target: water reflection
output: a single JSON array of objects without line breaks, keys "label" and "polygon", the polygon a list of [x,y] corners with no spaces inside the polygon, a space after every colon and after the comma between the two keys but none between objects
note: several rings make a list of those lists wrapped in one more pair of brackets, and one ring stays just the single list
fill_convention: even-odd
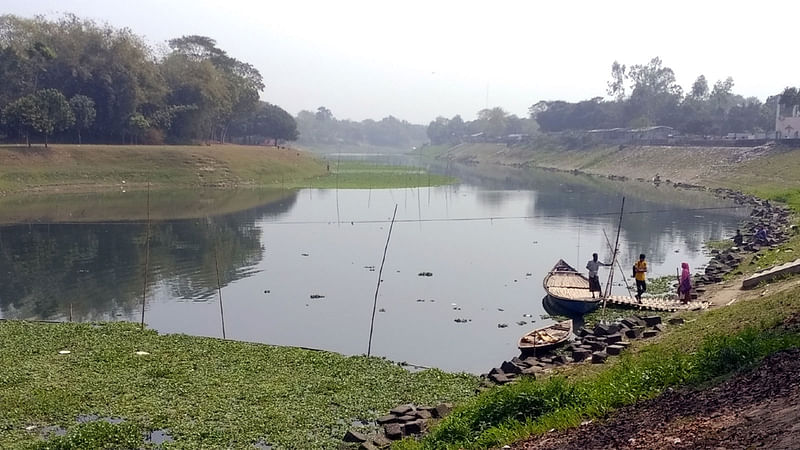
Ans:
[{"label": "water reflection", "polygon": [[[64,319],[71,315],[80,320],[101,320],[119,316],[129,317],[139,308],[144,281],[144,244],[146,237],[146,222],[106,222],[82,224],[31,224],[0,227],[0,265],[3,269],[3,276],[0,280],[0,305],[6,317]],[[166,286],[174,298],[204,300],[213,295],[217,287],[215,256],[216,249],[222,287],[235,280],[257,273],[251,267],[263,258],[260,228],[254,226],[255,220],[285,213],[294,205],[296,193],[284,193],[281,200],[248,210],[221,216],[165,222],[154,222],[151,228],[148,292],[151,296],[155,286]]]}]

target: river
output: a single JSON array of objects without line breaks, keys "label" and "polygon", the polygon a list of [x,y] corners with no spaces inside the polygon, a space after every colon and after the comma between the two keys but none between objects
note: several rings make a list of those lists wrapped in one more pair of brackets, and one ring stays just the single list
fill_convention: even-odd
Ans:
[{"label": "river", "polygon": [[[527,330],[551,322],[542,306],[542,279],[559,258],[583,268],[593,251],[610,260],[603,230],[614,240],[622,196],[627,197],[620,238],[622,266],[629,267],[640,252],[648,255],[651,276],[672,275],[683,260],[697,272],[708,261],[702,242],[729,236],[747,212],[705,194],[643,183],[613,181],[553,172],[449,167],[447,171],[463,181],[453,186],[374,190],[305,190],[254,195],[251,191],[230,192],[206,202],[199,192],[190,209],[175,206],[187,196],[163,199],[154,194],[155,217],[149,230],[142,211],[125,218],[119,211],[104,220],[102,212],[114,210],[114,204],[144,204],[144,193],[119,193],[105,196],[73,195],[67,202],[48,200],[48,205],[71,204],[70,212],[54,214],[58,206],[37,207],[35,199],[25,200],[24,209],[43,212],[38,216],[9,219],[0,228],[0,315],[4,318],[58,320],[140,320],[145,268],[147,277],[145,322],[159,332],[221,337],[220,294],[221,289],[227,338],[356,354],[366,354],[378,274],[395,204],[397,215],[388,247],[375,317],[372,355],[450,371],[484,372],[516,354],[516,341]],[[244,195],[246,209],[214,216],[217,203],[229,205]]]}]

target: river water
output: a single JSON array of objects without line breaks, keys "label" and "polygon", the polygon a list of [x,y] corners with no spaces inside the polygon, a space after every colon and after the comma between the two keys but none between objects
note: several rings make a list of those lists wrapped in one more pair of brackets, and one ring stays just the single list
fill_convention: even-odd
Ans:
[{"label": "river water", "polygon": [[[211,216],[201,207],[182,212],[171,220],[170,211],[181,209],[155,195],[154,208],[160,210],[150,229],[145,319],[148,326],[162,332],[221,337],[219,286],[222,290],[226,338],[280,345],[308,347],[350,354],[366,354],[378,272],[395,204],[398,213],[389,243],[375,317],[372,355],[452,371],[484,372],[516,354],[516,341],[525,331],[551,322],[543,308],[542,278],[560,257],[582,269],[593,251],[610,260],[603,230],[614,240],[622,196],[627,196],[620,238],[622,266],[629,267],[639,253],[647,253],[652,276],[671,275],[684,260],[696,271],[707,261],[702,242],[730,235],[747,212],[705,194],[640,183],[625,183],[557,173],[448,167],[463,183],[454,186],[375,190],[305,190],[271,193],[240,211]],[[4,318],[60,320],[140,320],[148,230],[142,216],[101,218],[117,202],[131,202],[131,193],[121,193],[98,200],[91,196],[73,196],[68,202],[73,210],[54,219],[52,211],[0,226],[0,314]],[[235,202],[238,194],[227,192],[225,198],[205,201],[225,203]],[[24,207],[36,211],[35,200]]]}]

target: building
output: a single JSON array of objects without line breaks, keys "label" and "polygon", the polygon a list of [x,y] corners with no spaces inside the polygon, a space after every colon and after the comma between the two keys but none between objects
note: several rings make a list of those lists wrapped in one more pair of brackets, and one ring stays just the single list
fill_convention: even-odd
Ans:
[{"label": "building", "polygon": [[[791,110],[791,115],[785,116],[782,114],[780,100],[778,103],[776,114],[776,126],[775,130],[776,134],[775,139],[796,139],[800,138],[800,106],[794,105]],[[789,111],[783,111],[784,114]]]}]

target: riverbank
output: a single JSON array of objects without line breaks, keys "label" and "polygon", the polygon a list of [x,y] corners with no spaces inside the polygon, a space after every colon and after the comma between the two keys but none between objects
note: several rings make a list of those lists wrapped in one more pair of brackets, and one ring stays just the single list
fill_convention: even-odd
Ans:
[{"label": "riverbank", "polygon": [[613,410],[656,396],[668,388],[688,387],[704,388],[733,373],[752,367],[776,351],[800,347],[800,331],[797,327],[797,318],[800,314],[800,288],[795,281],[784,281],[765,291],[746,296],[730,306],[703,312],[688,312],[680,315],[686,322],[682,325],[667,326],[667,331],[654,341],[632,341],[628,350],[619,357],[610,357],[605,365],[586,364],[568,367],[554,375],[540,379],[530,377],[511,384],[493,388],[461,404],[420,441],[404,440],[399,448],[495,448],[520,440],[526,440],[520,447],[533,445],[551,430],[573,430],[584,424],[601,419]]},{"label": "riverbank", "polygon": [[543,142],[536,145],[474,144],[462,144],[445,149],[437,147],[430,149],[430,155],[438,159],[469,164],[501,165],[519,167],[536,167],[564,171],[572,171],[607,177],[611,176],[635,179],[650,180],[657,175],[665,182],[669,181],[709,187],[725,187],[740,190],[765,198],[791,202],[797,195],[795,207],[800,205],[800,150],[773,144],[755,147],[682,147],[626,145],[571,148],[552,142]]},{"label": "riverbank", "polygon": [[84,324],[66,323],[58,324],[0,321],[0,401],[0,448],[41,448],[45,438],[56,439],[47,445],[64,444],[63,448],[85,448],[116,443],[115,448],[136,448],[144,444],[143,436],[156,430],[173,441],[170,448],[247,447],[260,443],[285,448],[334,448],[352,423],[373,421],[384,411],[401,403],[433,404],[463,400],[473,395],[479,379],[470,375],[428,370],[415,373],[381,358],[347,357],[335,353],[180,335],[161,335],[129,323]]},{"label": "riverbank", "polygon": [[128,192],[147,189],[148,183],[153,191],[164,190],[208,188],[224,189],[269,188],[287,189],[304,188],[399,188],[448,184],[456,181],[451,177],[432,175],[418,169],[349,162],[336,163],[326,162],[309,153],[290,148],[228,145],[198,146],[163,146],[53,145],[48,147],[0,146],[0,198],[14,195],[112,192]]},{"label": "riverbank", "polygon": [[53,145],[48,148],[17,146],[0,146],[0,194],[43,192],[47,193],[94,192],[121,189],[131,190],[146,188],[148,181],[153,189],[211,187],[280,186],[282,181],[306,179],[326,174],[324,163],[309,154],[286,148],[229,145],[196,146]]}]

